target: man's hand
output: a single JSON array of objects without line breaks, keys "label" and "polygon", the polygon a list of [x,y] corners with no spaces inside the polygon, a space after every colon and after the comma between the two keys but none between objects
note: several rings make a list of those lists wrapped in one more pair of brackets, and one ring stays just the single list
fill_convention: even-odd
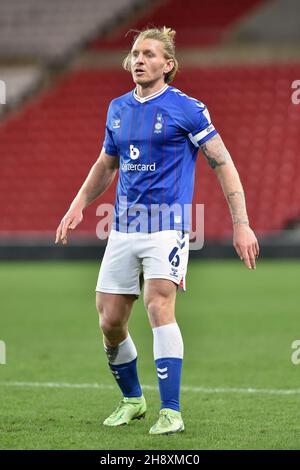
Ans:
[{"label": "man's hand", "polygon": [[259,254],[259,245],[255,235],[251,228],[247,225],[241,224],[235,224],[234,227],[233,240],[233,244],[236,251],[241,260],[243,260],[247,268],[252,269],[256,269],[256,259]]},{"label": "man's hand", "polygon": [[60,241],[64,244],[67,244],[67,234],[68,230],[72,230],[76,228],[79,223],[83,220],[83,213],[81,209],[75,208],[70,208],[61,221],[57,229],[55,243],[59,243]]}]

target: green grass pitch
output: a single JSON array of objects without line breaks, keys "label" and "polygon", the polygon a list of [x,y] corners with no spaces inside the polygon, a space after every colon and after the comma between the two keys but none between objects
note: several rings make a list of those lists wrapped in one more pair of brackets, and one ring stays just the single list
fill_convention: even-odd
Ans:
[{"label": "green grass pitch", "polygon": [[[259,260],[257,271],[248,271],[238,259],[234,261],[190,261],[188,276],[188,293],[178,294],[176,312],[184,338],[185,353],[182,383],[182,410],[186,431],[182,434],[170,436],[148,436],[148,430],[158,417],[159,397],[152,353],[152,335],[141,298],[135,304],[129,328],[139,353],[138,365],[140,378],[148,404],[148,412],[145,419],[117,429],[104,428],[101,423],[119,401],[120,394],[106,364],[94,301],[94,289],[99,266],[97,262],[1,262],[0,267],[1,310],[0,317],[0,339],[6,342],[6,365],[0,365],[0,449],[260,449],[300,449],[299,394],[300,367],[291,363],[292,341],[300,339],[299,316],[299,262]],[[85,389],[74,384],[87,384]],[[95,388],[88,384],[98,384]]]}]

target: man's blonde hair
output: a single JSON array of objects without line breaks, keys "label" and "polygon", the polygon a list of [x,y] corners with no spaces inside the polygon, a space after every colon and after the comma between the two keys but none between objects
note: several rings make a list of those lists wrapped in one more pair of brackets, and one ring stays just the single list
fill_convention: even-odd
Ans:
[{"label": "man's blonde hair", "polygon": [[[133,40],[133,45],[137,40],[152,39],[159,41],[163,44],[164,48],[164,56],[166,60],[172,60],[174,64],[173,69],[169,72],[165,74],[165,82],[169,84],[172,82],[175,76],[178,69],[178,63],[175,57],[175,39],[176,31],[171,28],[165,27],[161,28],[152,28],[141,31],[138,31]],[[131,50],[124,60],[123,65],[124,69],[131,72]]]}]

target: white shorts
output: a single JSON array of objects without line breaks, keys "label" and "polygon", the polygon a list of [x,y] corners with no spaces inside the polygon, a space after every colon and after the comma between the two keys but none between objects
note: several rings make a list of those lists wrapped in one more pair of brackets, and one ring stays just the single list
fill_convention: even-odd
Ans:
[{"label": "white shorts", "polygon": [[174,230],[169,230],[152,233],[125,233],[112,230],[110,235],[102,262],[97,282],[96,291],[107,293],[126,294],[139,295],[141,290],[140,281],[140,274],[143,273],[144,280],[158,278],[171,280],[185,291],[185,278],[187,267],[189,251],[189,234]]}]

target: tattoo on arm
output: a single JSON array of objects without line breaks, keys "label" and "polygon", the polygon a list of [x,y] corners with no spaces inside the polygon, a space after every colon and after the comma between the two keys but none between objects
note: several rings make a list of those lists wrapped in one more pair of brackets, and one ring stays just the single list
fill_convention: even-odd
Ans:
[{"label": "tattoo on arm", "polygon": [[245,225],[249,225],[246,209],[245,196],[243,191],[235,191],[233,192],[229,192],[226,196],[227,201],[231,212],[233,224]]},{"label": "tattoo on arm", "polygon": [[212,169],[225,165],[231,158],[220,136],[217,135],[205,143],[200,146],[204,155],[209,164]]},{"label": "tattoo on arm", "polygon": [[[203,144],[201,146],[202,151],[211,168],[215,169],[221,183],[223,191],[229,206],[233,223],[237,225],[249,225],[246,208],[245,197],[242,186],[240,182],[238,174],[235,168],[230,155],[223,142],[220,136],[216,135]],[[236,188],[237,190],[231,191]]]}]

